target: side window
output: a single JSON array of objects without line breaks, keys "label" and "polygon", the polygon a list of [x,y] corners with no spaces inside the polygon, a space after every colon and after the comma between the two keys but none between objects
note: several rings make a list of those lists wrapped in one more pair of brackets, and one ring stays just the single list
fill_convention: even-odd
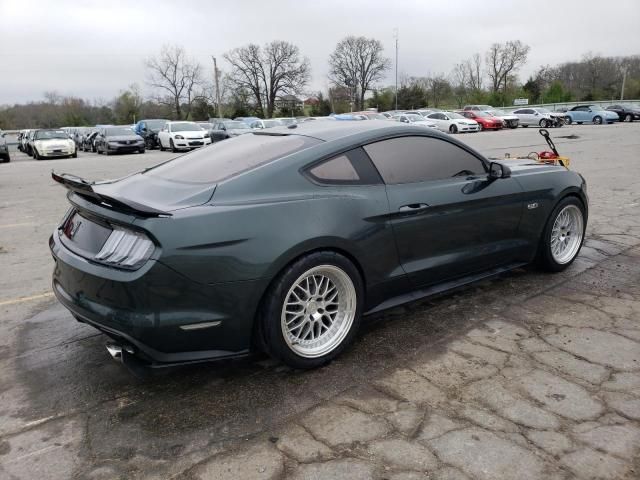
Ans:
[{"label": "side window", "polygon": [[445,140],[428,137],[400,137],[370,144],[363,147],[377,168],[386,184],[397,184],[421,182],[439,180],[455,177],[482,174],[486,172],[485,166],[481,160],[459,147]]},{"label": "side window", "polygon": [[324,183],[339,182],[339,183],[350,182],[357,182],[361,179],[348,157],[344,154],[325,161],[309,170],[309,174],[317,180]]}]

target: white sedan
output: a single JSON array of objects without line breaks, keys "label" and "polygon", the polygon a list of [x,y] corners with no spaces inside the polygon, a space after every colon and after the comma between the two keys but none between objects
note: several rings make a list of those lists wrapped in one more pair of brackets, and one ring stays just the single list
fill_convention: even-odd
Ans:
[{"label": "white sedan", "polygon": [[174,153],[180,150],[191,150],[211,143],[210,134],[194,122],[182,121],[173,121],[166,123],[158,133],[158,140],[161,150],[171,149]]},{"label": "white sedan", "polygon": [[455,112],[435,112],[426,116],[425,119],[434,123],[435,123],[438,129],[444,132],[448,132],[453,134],[461,132],[477,132],[480,128],[478,124],[475,120],[469,119]]},{"label": "white sedan", "polygon": [[432,128],[437,129],[437,125],[433,122],[424,118],[420,115],[415,113],[404,113],[402,114],[396,114],[391,117],[393,120],[398,121],[403,123],[407,123],[428,128]]}]

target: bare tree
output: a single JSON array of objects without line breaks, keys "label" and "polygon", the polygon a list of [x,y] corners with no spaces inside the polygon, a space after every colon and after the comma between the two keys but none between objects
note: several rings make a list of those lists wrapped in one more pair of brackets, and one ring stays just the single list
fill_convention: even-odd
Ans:
[{"label": "bare tree", "polygon": [[503,44],[496,43],[492,44],[486,55],[486,63],[488,71],[488,75],[492,82],[492,91],[496,93],[502,88],[506,91],[508,77],[515,74],[519,69],[526,62],[530,47],[524,44],[519,40],[509,41]]},{"label": "bare tree", "polygon": [[183,103],[186,107],[186,116],[189,116],[192,103],[197,96],[196,94],[202,81],[202,65],[188,58],[183,47],[175,46],[163,46],[159,56],[148,59],[145,63],[149,73],[149,85],[163,93],[157,99],[159,103],[172,106],[177,118],[183,118]]},{"label": "bare tree", "polygon": [[376,82],[382,79],[386,70],[390,69],[391,61],[383,55],[384,49],[380,41],[372,38],[349,36],[339,42],[329,59],[329,79],[337,86],[347,87],[352,90],[357,98],[357,106],[363,109],[365,93],[372,88]]},{"label": "bare tree", "polygon": [[271,118],[274,112],[277,98],[287,94],[296,94],[302,91],[308,82],[310,75],[310,64],[307,58],[300,55],[299,48],[291,43],[283,41],[274,41],[262,47],[252,44],[232,50],[223,56],[231,66],[229,80],[234,89],[249,92],[254,97],[257,111],[265,118]]}]

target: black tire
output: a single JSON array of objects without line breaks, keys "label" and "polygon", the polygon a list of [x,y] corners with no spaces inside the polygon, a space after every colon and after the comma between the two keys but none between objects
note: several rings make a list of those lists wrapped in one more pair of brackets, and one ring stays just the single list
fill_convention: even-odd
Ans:
[{"label": "black tire", "polygon": [[140,148],[138,152],[141,154],[144,154],[146,150],[145,148]]},{"label": "black tire", "polygon": [[524,128],[528,128],[530,126],[527,124],[522,124],[523,129]]},{"label": "black tire", "polygon": [[173,141],[173,139],[170,139],[170,148],[173,153],[178,153],[178,150],[177,150]]},{"label": "black tire", "polygon": [[[360,324],[363,307],[364,288],[362,280],[358,270],[350,260],[335,252],[321,251],[304,256],[284,269],[272,283],[265,295],[259,313],[258,322],[258,334],[267,353],[294,368],[303,369],[316,368],[326,364],[342,353],[354,339]],[[327,266],[336,267],[348,276],[355,290],[355,314],[352,324],[342,339],[334,346],[332,350],[321,356],[310,358],[299,354],[292,349],[287,342],[281,324],[281,317],[283,306],[290,289],[299,278],[313,268],[321,266]]]},{"label": "black tire", "polygon": [[603,117],[597,116],[593,118],[593,124],[599,125],[603,123],[602,118]]},{"label": "black tire", "polygon": [[456,134],[458,131],[458,129],[456,125],[452,124],[449,129],[449,132],[452,134]]},{"label": "black tire", "polygon": [[36,149],[34,147],[33,152],[33,158],[36,160],[41,160],[41,158]]},{"label": "black tire", "polygon": [[565,120],[565,124],[567,125],[571,125],[572,121],[571,117],[567,117]]},{"label": "black tire", "polygon": [[626,114],[623,121],[626,122],[632,122],[633,120],[633,118],[631,114]]},{"label": "black tire", "polygon": [[158,143],[160,152],[161,151],[165,151],[165,149],[160,138],[158,138]]},{"label": "black tire", "polygon": [[73,158],[77,158],[78,156],[77,148],[72,155],[69,157]]},{"label": "black tire", "polygon": [[539,123],[539,126],[543,128],[548,128],[550,126],[548,121],[545,119],[541,119]]},{"label": "black tire", "polygon": [[[544,270],[551,272],[559,272],[564,270],[570,266],[577,257],[584,242],[584,236],[586,229],[586,219],[584,203],[578,198],[573,196],[569,196],[564,198],[556,205],[548,219],[543,232],[538,249],[537,260],[538,265]],[[551,252],[551,235],[555,221],[561,211],[571,205],[577,207],[581,213],[583,226],[582,233],[582,237],[578,248],[570,260],[564,263],[558,263],[554,258]]]},{"label": "black tire", "polygon": [[483,123],[478,122],[479,130],[477,131],[483,131],[484,129],[483,125],[481,124]]}]

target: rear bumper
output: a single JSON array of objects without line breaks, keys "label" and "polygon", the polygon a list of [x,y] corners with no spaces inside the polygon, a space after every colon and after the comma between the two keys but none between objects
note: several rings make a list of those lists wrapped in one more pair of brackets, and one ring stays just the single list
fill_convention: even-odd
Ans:
[{"label": "rear bumper", "polygon": [[192,281],[158,261],[151,260],[138,271],[123,271],[92,263],[68,250],[60,241],[56,230],[49,241],[55,264],[52,281],[53,291],[57,298],[78,320],[88,323],[114,339],[118,344],[131,347],[135,356],[153,366],[188,363],[247,355],[250,349],[254,315],[264,286],[264,281],[229,282],[212,285]]}]

